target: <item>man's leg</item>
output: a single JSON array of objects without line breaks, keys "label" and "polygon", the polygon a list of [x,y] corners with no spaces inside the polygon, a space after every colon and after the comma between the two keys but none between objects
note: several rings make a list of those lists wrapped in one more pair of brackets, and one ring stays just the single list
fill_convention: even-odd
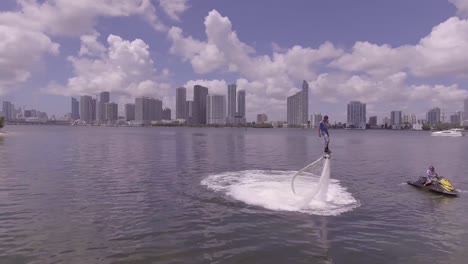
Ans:
[{"label": "man's leg", "polygon": [[329,138],[327,134],[324,134],[326,135],[322,135],[324,136],[325,144],[325,148],[324,152],[328,154],[331,153],[328,147],[329,145]]}]

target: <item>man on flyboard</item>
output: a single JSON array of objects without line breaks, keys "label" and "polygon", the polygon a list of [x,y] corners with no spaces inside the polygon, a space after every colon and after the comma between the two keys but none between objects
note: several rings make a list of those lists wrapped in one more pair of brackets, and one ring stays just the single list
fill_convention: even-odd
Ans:
[{"label": "man on flyboard", "polygon": [[329,141],[330,143],[328,128],[329,123],[328,121],[328,117],[326,114],[321,122],[320,120],[319,127],[319,137],[324,137],[325,144],[325,148],[324,150],[326,158],[327,156],[330,157],[331,152],[329,149]]}]

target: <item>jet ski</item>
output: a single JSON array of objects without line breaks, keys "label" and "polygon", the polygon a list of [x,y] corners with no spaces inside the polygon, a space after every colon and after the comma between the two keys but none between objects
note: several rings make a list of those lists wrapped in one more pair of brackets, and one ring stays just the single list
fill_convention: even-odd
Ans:
[{"label": "jet ski", "polygon": [[432,181],[432,183],[426,186],[423,185],[426,181],[426,177],[420,177],[418,180],[414,181],[408,181],[407,183],[410,185],[430,191],[450,196],[458,196],[459,192],[453,187],[449,180],[446,179],[442,177],[440,177],[437,179]]}]

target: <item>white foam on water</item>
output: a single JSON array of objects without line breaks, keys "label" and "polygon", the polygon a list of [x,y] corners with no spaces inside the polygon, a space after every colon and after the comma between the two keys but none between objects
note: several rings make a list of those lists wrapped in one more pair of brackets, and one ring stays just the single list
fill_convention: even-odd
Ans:
[{"label": "white foam on water", "polygon": [[212,190],[222,193],[247,204],[259,206],[270,210],[283,211],[293,211],[316,215],[337,215],[357,208],[360,204],[345,188],[341,186],[338,180],[332,179],[327,179],[327,190],[316,194],[320,198],[307,200],[311,191],[319,189],[319,177],[312,174],[299,178],[294,182],[297,189],[297,194],[292,193],[291,188],[291,178],[297,173],[293,171],[273,171],[247,170],[249,171],[227,172],[209,176],[202,181],[201,184]]},{"label": "white foam on water", "polygon": [[329,159],[325,159],[325,160],[322,172],[319,180],[317,185],[311,192],[307,193],[307,194],[303,200],[302,207],[306,207],[314,200],[316,200],[322,202],[326,202],[327,198],[328,189],[330,178],[330,163]]}]

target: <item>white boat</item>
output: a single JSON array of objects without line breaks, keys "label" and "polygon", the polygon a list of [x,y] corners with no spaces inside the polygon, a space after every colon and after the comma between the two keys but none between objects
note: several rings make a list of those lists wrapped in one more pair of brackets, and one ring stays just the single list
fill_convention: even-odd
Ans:
[{"label": "white boat", "polygon": [[464,130],[462,129],[449,129],[451,130],[446,130],[442,131],[432,132],[431,136],[440,136],[453,137],[457,137],[464,136]]}]

